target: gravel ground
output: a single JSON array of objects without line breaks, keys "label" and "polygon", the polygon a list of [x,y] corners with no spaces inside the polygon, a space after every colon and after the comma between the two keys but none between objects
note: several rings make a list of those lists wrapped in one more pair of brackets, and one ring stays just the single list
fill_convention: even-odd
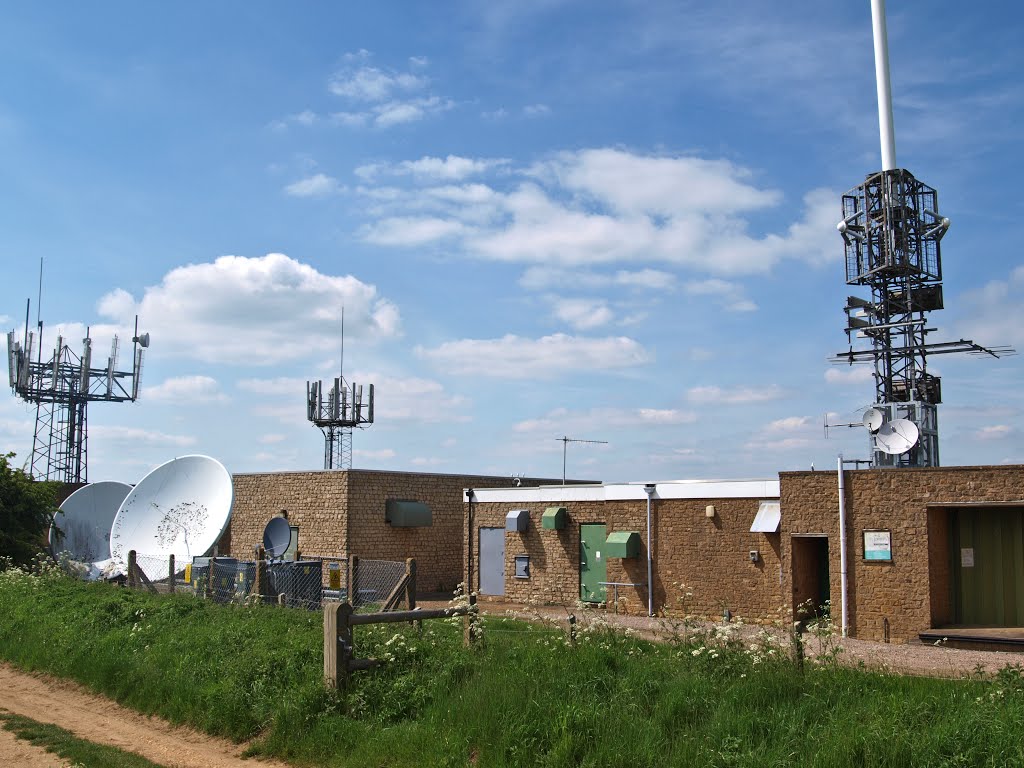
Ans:
[{"label": "gravel ground", "polygon": [[[868,668],[898,673],[938,677],[964,677],[982,673],[990,676],[1008,665],[1024,665],[1024,652],[963,650],[920,643],[888,644],[851,638],[836,637],[830,642],[843,648],[838,657],[840,662],[855,666],[862,664]],[[665,619],[609,613],[601,609],[587,609],[577,614],[580,624],[594,617],[621,628],[630,628],[651,639],[669,640],[674,632]],[[570,610],[563,607],[544,606],[540,607],[512,603],[481,601],[479,605],[484,613],[494,615],[513,615],[520,618],[553,621],[565,627]],[[783,646],[788,642],[781,630],[754,625],[712,623],[702,622],[687,631],[713,631],[718,627],[732,626],[736,637],[752,642],[763,631],[770,631]],[[816,638],[806,635],[805,639],[806,653],[813,658],[823,650]],[[433,595],[433,599],[417,601],[423,607],[441,607],[449,603]],[[826,644],[825,651],[832,645]]]}]

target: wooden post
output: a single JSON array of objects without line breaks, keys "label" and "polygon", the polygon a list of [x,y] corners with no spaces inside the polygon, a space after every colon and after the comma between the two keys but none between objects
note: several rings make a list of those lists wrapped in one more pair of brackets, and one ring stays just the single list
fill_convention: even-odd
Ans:
[{"label": "wooden post", "polygon": [[353,609],[348,601],[340,603],[329,602],[324,605],[324,683],[329,688],[342,688],[347,680],[352,653],[353,639],[352,627],[349,622]]},{"label": "wooden post", "polygon": [[415,558],[408,558],[406,561],[406,572],[407,584],[406,588],[407,594],[407,606],[410,611],[416,609],[416,579],[417,567]]},{"label": "wooden post", "polygon": [[175,557],[172,552],[169,556],[168,585],[168,590],[172,595],[175,591]]},{"label": "wooden post", "polygon": [[266,568],[265,549],[261,546],[256,547],[256,557],[253,593],[261,597],[266,593],[268,579]]},{"label": "wooden post", "polygon": [[137,554],[135,550],[130,550],[128,553],[127,570],[127,585],[129,589],[137,589],[137,578],[136,574],[137,564]]},{"label": "wooden post", "polygon": [[575,646],[577,640],[576,617],[573,613],[568,616],[569,632],[569,640],[571,646]]},{"label": "wooden post", "polygon": [[469,598],[469,610],[464,617],[463,621],[464,635],[464,646],[469,647],[475,640],[475,633],[473,624],[478,615],[476,604],[476,596],[470,593]]},{"label": "wooden post", "polygon": [[359,592],[359,556],[351,555],[350,560],[351,578],[350,576],[351,590],[347,597],[348,602],[355,608],[358,604]]}]

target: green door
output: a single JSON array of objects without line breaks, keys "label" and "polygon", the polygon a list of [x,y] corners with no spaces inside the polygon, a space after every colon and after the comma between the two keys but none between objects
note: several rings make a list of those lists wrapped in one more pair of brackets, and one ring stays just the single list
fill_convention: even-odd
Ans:
[{"label": "green door", "polygon": [[1024,626],[1024,511],[1018,508],[981,508],[969,510],[963,509],[953,511],[953,561],[955,621],[960,624],[1016,627]]},{"label": "green door", "polygon": [[607,581],[606,559],[602,551],[606,540],[606,524],[581,524],[580,529],[580,599],[584,602],[604,602],[606,598],[606,588],[601,582]]}]

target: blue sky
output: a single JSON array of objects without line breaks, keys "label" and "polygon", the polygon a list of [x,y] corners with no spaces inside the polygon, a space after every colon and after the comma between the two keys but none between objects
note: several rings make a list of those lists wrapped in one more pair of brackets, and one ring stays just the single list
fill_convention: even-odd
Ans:
[{"label": "blue sky", "polygon": [[[868,454],[863,430],[823,430],[823,421],[854,422],[874,397],[867,369],[830,366],[828,356],[845,349],[843,263],[839,196],[880,166],[869,2],[659,2],[518,1],[513,3],[178,3],[8,4],[0,27],[0,241],[5,277],[0,290],[0,317],[6,330],[23,328],[26,297],[35,297],[40,257],[45,261],[42,312],[50,348],[56,331],[78,340],[88,325],[100,351],[115,331],[130,340],[133,315],[152,336],[137,404],[90,406],[89,478],[133,482],[152,466],[182,453],[209,453],[236,472],[321,468],[324,439],[304,418],[305,381],[337,375],[342,305],[346,314],[345,377],[377,388],[376,424],[354,436],[354,467],[560,476],[563,435],[609,443],[568,446],[568,474],[608,481],[760,477]],[[953,223],[942,244],[946,309],[933,314],[936,341],[964,338],[1024,348],[1024,261],[1019,252],[1022,86],[1024,11],[1017,5],[891,2],[888,9],[898,163],[938,190],[941,210]],[[929,369],[943,377],[942,464],[1024,462],[1020,359],[934,358]],[[9,394],[0,400],[0,445],[24,458],[30,453],[34,410]]]}]

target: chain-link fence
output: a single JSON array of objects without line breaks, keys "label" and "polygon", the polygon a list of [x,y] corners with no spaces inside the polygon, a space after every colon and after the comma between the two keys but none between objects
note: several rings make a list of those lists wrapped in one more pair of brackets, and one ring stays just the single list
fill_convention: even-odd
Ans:
[{"label": "chain-link fence", "polygon": [[191,562],[180,565],[165,557],[156,557],[132,552],[125,568],[127,585],[132,588],[161,592],[184,591],[219,602],[236,602],[259,601],[318,611],[325,601],[351,601],[354,608],[363,612],[387,611],[413,607],[415,600],[415,563],[364,559],[344,556],[307,558],[297,561],[246,561],[225,557],[194,557]]}]

